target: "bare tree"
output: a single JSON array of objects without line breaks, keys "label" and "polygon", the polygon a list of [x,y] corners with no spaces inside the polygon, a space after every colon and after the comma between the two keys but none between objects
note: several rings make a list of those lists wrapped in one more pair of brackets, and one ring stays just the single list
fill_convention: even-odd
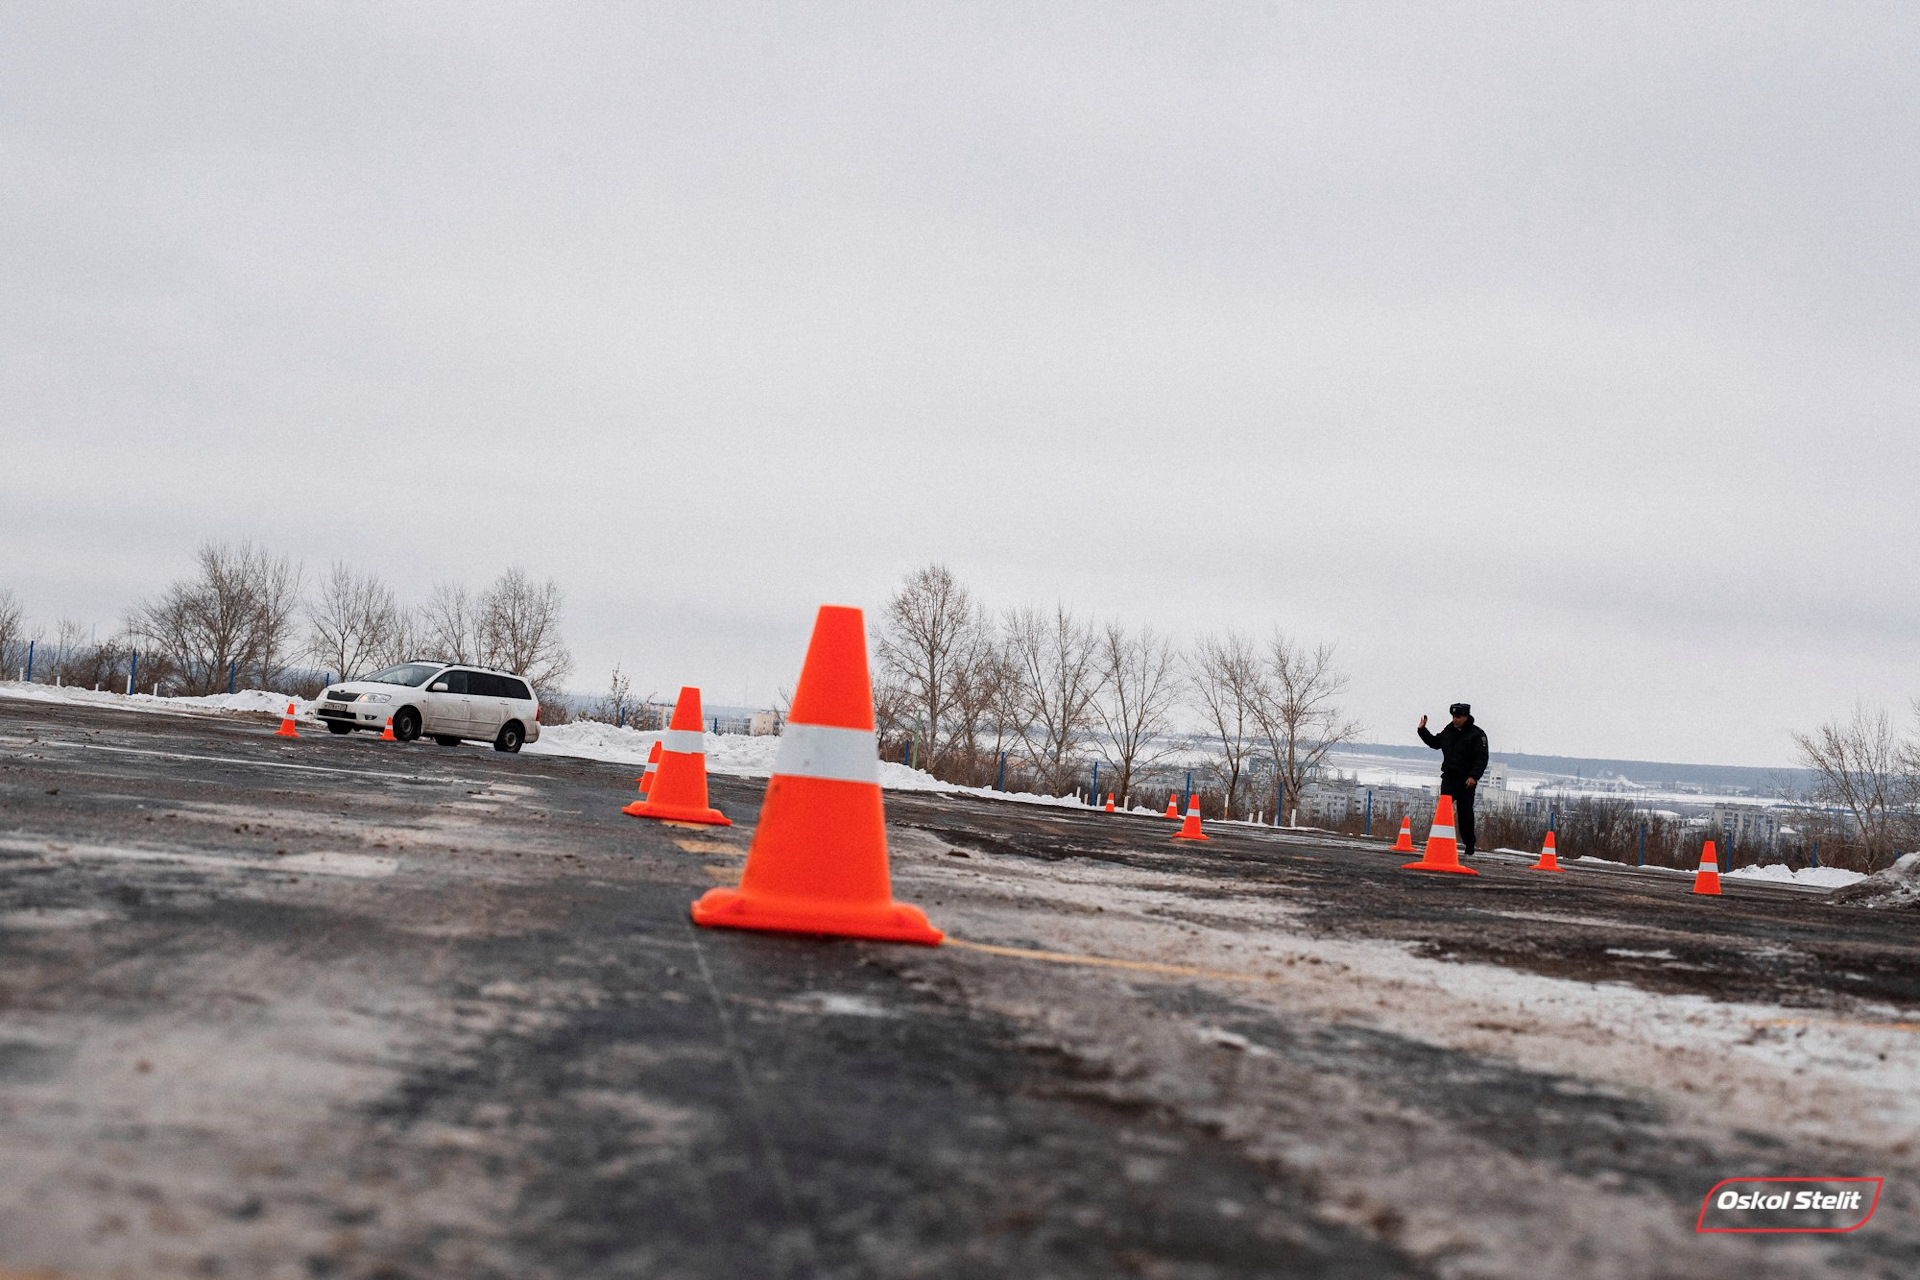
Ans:
[{"label": "bare tree", "polygon": [[470,663],[480,662],[481,643],[479,633],[478,606],[468,588],[461,584],[439,583],[434,586],[427,602],[420,610],[417,622],[418,639],[424,648],[418,656],[427,656],[424,650],[431,650],[433,657],[445,662]]},{"label": "bare tree", "polygon": [[405,616],[392,592],[374,573],[358,574],[342,561],[333,564],[308,609],[309,631],[307,653],[344,681],[387,664],[404,645],[395,640],[407,630]]},{"label": "bare tree", "polygon": [[1912,837],[1915,824],[1912,809],[1916,794],[1915,776],[1920,769],[1915,746],[1899,741],[1887,712],[1856,705],[1850,719],[1825,723],[1812,733],[1793,735],[1804,766],[1816,773],[1815,798],[1848,811],[1867,854],[1869,872],[1892,863],[1900,844]]},{"label": "bare tree", "polygon": [[936,770],[942,765],[954,713],[964,693],[982,629],[980,612],[970,592],[941,564],[932,564],[911,573],[887,603],[875,650],[883,680],[898,689],[904,709],[918,725],[926,768]]},{"label": "bare tree", "polygon": [[1288,802],[1296,802],[1303,786],[1316,773],[1333,747],[1356,739],[1363,726],[1346,718],[1334,701],[1347,688],[1347,677],[1334,666],[1332,646],[1323,643],[1311,649],[1276,630],[1268,642],[1255,714]]},{"label": "bare tree", "polygon": [[24,664],[25,630],[23,610],[11,588],[0,588],[0,679],[11,679]]},{"label": "bare tree", "polygon": [[176,662],[189,692],[210,693],[225,688],[231,671],[270,686],[278,679],[292,647],[294,624],[300,605],[300,569],[286,557],[271,554],[247,542],[234,545],[210,542],[198,549],[196,575],[173,583],[158,599],[138,605],[127,622],[129,634],[151,642]]},{"label": "bare tree", "polygon": [[955,731],[954,754],[963,754],[969,763],[967,782],[983,783],[996,776],[1000,756],[1026,740],[1033,724],[1019,668],[1008,646],[989,624],[983,621],[964,666],[954,710]]},{"label": "bare tree", "polygon": [[1102,678],[1102,694],[1093,704],[1102,759],[1118,774],[1116,785],[1122,808],[1127,805],[1136,769],[1165,757],[1175,748],[1165,737],[1181,692],[1178,659],[1171,642],[1146,625],[1136,632],[1118,623],[1107,623],[1098,637],[1097,652]]},{"label": "bare tree", "polygon": [[571,672],[573,661],[560,633],[561,591],[553,578],[537,584],[521,569],[514,566],[502,574],[479,599],[478,626],[482,662],[523,674],[542,693],[554,693]]},{"label": "bare tree", "polygon": [[1260,659],[1252,640],[1238,632],[1202,637],[1189,660],[1189,681],[1208,731],[1207,745],[1211,748],[1210,770],[1224,788],[1227,816],[1234,814],[1257,740],[1257,711],[1261,696],[1262,677]]},{"label": "bare tree", "polygon": [[1094,699],[1100,691],[1100,676],[1092,630],[1061,603],[1050,612],[1027,608],[1009,613],[1006,626],[1008,653],[1016,671],[1027,724],[1027,755],[1046,789],[1060,795],[1075,785],[1081,765],[1080,752],[1089,733]]}]

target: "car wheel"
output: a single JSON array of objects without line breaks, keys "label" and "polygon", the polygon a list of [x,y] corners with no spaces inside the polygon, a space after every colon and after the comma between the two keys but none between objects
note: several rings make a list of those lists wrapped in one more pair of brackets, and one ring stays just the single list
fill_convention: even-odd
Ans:
[{"label": "car wheel", "polygon": [[503,726],[493,744],[496,751],[511,753],[518,753],[525,739],[524,730],[518,722],[509,722]]},{"label": "car wheel", "polygon": [[345,735],[353,732],[353,726],[329,721],[327,725],[328,730],[335,735]]},{"label": "car wheel", "polygon": [[458,736],[438,735],[433,735],[433,741],[439,745],[444,746],[458,746],[461,740]]},{"label": "car wheel", "polygon": [[392,716],[392,726],[395,739],[404,742],[409,742],[419,738],[422,728],[422,721],[419,711],[407,706]]}]

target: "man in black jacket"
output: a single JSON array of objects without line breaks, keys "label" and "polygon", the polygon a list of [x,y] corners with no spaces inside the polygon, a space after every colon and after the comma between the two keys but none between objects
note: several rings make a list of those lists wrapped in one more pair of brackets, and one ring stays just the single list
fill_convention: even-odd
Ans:
[{"label": "man in black jacket", "polygon": [[1427,731],[1427,716],[1421,716],[1418,733],[1425,744],[1442,752],[1441,793],[1454,798],[1457,831],[1462,855],[1471,857],[1475,852],[1474,798],[1478,780],[1484,773],[1490,757],[1487,735],[1476,724],[1467,703],[1455,703],[1450,706],[1451,723],[1436,735]]}]

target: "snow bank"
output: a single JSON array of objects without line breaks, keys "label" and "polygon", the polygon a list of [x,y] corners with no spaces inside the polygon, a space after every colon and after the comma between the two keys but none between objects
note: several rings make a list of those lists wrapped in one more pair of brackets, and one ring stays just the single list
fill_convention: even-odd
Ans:
[{"label": "snow bank", "polygon": [[1859,883],[1836,891],[1833,895],[1834,901],[1870,908],[1920,908],[1920,851],[1900,857],[1893,866],[1863,878]]},{"label": "snow bank", "polygon": [[291,701],[298,716],[304,718],[312,715],[313,701],[266,690],[253,689],[201,697],[156,697],[149,693],[137,693],[131,696],[116,692],[8,681],[0,683],[0,696],[43,702],[105,706],[131,710],[264,712],[279,715]]},{"label": "snow bank", "polygon": [[[572,757],[633,766],[637,777],[654,743],[662,737],[660,731],[640,731],[598,722],[583,721],[543,728],[539,741],[525,745],[524,752]],[[975,796],[1005,801],[1090,811],[1093,807],[1074,797],[1055,797],[960,786],[942,781],[925,772],[900,763],[882,761],[878,767],[882,789]],[[713,773],[743,777],[770,777],[779,746],[779,737],[705,733],[706,767]]]},{"label": "snow bank", "polygon": [[1782,864],[1745,866],[1725,873],[1728,878],[1785,883],[1832,889],[1850,886],[1868,878],[1862,873],[1831,867],[1810,867],[1793,870]]}]

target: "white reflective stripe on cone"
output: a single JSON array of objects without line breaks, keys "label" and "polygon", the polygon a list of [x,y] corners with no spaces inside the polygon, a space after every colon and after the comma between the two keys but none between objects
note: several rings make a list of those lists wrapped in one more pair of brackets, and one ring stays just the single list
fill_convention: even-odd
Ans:
[{"label": "white reflective stripe on cone", "polygon": [[878,785],[877,741],[874,731],[788,722],[782,729],[773,774]]},{"label": "white reflective stripe on cone", "polygon": [[704,754],[704,743],[703,732],[699,730],[669,730],[664,731],[661,741],[663,751],[687,754]]},{"label": "white reflective stripe on cone", "polygon": [[1699,872],[1713,872],[1717,873],[1717,863],[1707,862],[1700,864]]},{"label": "white reflective stripe on cone", "polygon": [[658,766],[658,761],[648,761],[643,772],[648,773],[653,773],[657,772]]},{"label": "white reflective stripe on cone", "polygon": [[1431,829],[1430,838],[1437,838],[1456,839],[1455,828],[1450,826],[1442,827],[1436,826]]}]

